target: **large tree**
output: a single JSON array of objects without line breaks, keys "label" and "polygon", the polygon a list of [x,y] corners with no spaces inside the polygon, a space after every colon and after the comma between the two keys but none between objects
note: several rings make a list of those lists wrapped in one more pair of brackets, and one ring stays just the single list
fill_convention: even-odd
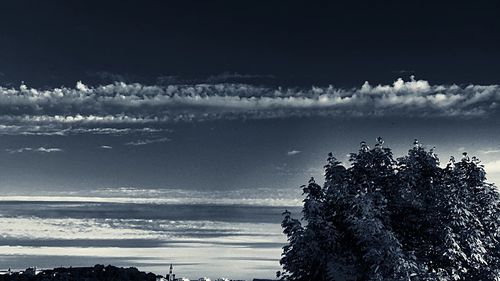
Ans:
[{"label": "large tree", "polygon": [[305,195],[302,219],[295,219],[286,210],[282,225],[288,240],[280,260],[284,271],[278,273],[282,280],[470,280],[500,280],[500,197],[495,186],[486,182],[486,174],[479,160],[464,153],[460,162],[452,158],[445,167],[441,167],[437,156],[432,149],[428,150],[416,141],[406,156],[394,160],[391,150],[383,146],[383,140],[379,138],[373,148],[362,142],[359,151],[350,155],[350,166],[343,166],[330,152],[325,167],[325,183],[321,187],[312,178],[308,184],[301,187]]}]

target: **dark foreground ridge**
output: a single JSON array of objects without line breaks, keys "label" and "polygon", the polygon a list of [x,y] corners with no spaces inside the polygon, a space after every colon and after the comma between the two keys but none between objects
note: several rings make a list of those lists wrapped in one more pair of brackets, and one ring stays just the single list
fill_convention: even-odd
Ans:
[{"label": "dark foreground ridge", "polygon": [[158,275],[151,273],[140,272],[138,269],[133,267],[127,268],[123,268],[112,266],[96,265],[93,267],[83,267],[57,268],[39,271],[35,275],[35,270],[28,269],[23,272],[16,272],[0,275],[0,281],[156,281]]}]

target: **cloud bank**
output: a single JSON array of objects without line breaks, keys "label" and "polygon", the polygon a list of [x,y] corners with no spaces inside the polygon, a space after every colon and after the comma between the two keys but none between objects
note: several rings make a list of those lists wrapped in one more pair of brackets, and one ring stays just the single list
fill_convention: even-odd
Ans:
[{"label": "cloud bank", "polygon": [[375,117],[445,117],[472,118],[493,116],[499,113],[500,85],[469,85],[465,86],[453,85],[430,85],[426,80],[417,80],[412,77],[408,82],[398,78],[392,85],[372,85],[366,82],[359,88],[312,87],[307,89],[291,88],[284,89],[244,84],[221,83],[217,84],[187,84],[162,86],[156,85],[129,84],[122,82],[93,87],[78,82],[74,88],[33,89],[23,84],[18,88],[0,87],[0,134],[46,134],[63,135],[75,133],[110,134],[124,134],[132,132],[149,132],[161,130],[167,124],[174,122],[191,122],[224,119],[252,119],[318,116],[350,118]]}]

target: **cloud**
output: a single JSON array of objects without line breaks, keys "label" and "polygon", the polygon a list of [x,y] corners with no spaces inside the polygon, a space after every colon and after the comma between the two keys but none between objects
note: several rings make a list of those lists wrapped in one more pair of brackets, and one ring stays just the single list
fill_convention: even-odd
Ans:
[{"label": "cloud", "polygon": [[[60,123],[56,121],[48,121],[53,118],[47,118],[50,119],[43,122],[40,121],[38,124],[24,124],[25,119],[21,119],[20,125],[4,125],[0,124],[0,134],[5,135],[30,135],[53,136],[62,136],[76,134],[114,135],[137,134],[148,134],[164,132],[173,132],[169,129],[155,128],[146,127],[140,128],[107,127],[88,127],[97,125],[104,126],[118,126],[124,124],[91,124],[93,123],[87,124],[82,123],[78,124],[80,127],[71,126],[64,122]],[[44,118],[42,117],[37,120],[41,120]],[[132,125],[130,124],[125,124],[126,125]]]},{"label": "cloud", "polygon": [[500,160],[495,160],[490,162],[484,163],[484,165],[486,172],[491,173],[500,173]]},{"label": "cloud", "polygon": [[[121,130],[138,130],[147,128],[161,130],[168,124],[179,122],[192,122],[223,119],[261,119],[318,116],[346,118],[382,117],[445,118],[484,118],[500,115],[500,85],[431,85],[428,81],[412,78],[408,81],[398,79],[390,85],[372,85],[366,81],[361,87],[348,89],[332,87],[288,88],[260,86],[247,84],[227,83],[178,84],[146,85],[135,83],[116,82],[108,85],[89,86],[79,81],[74,88],[65,87],[48,89],[35,89],[23,84],[17,88],[0,87],[0,134],[68,134],[93,133],[113,134]],[[232,75],[247,77],[239,74],[227,74],[220,79],[225,79]]]},{"label": "cloud", "polygon": [[47,153],[54,152],[62,152],[63,150],[59,148],[50,148],[40,147],[35,150],[37,152]]},{"label": "cloud", "polygon": [[491,150],[479,150],[478,152],[482,154],[491,154],[500,153],[500,149],[493,149]]},{"label": "cloud", "polygon": [[25,148],[11,149],[6,149],[6,151],[13,154],[15,153],[32,152],[43,153],[62,152],[63,150],[64,149],[49,147],[50,148],[42,147],[35,148],[29,147],[23,147]]},{"label": "cloud", "polygon": [[33,149],[29,147],[25,147],[27,148],[10,149],[6,149],[6,151],[13,154],[14,153],[21,153],[26,152],[33,151]]},{"label": "cloud", "polygon": [[301,151],[295,150],[290,150],[292,151],[288,151],[287,154],[287,155],[291,156],[301,153]]},{"label": "cloud", "polygon": [[106,145],[101,145],[100,148],[103,149],[111,149],[114,147]]},{"label": "cloud", "polygon": [[[211,205],[219,205],[226,206],[230,205],[285,206],[301,206],[301,189],[277,188],[265,188],[222,190],[207,190],[163,189],[139,187],[116,187],[111,188],[101,188],[90,190],[81,190],[69,192],[51,191],[45,191],[39,194],[10,195],[6,194],[0,197],[0,203],[6,201],[66,202],[72,202],[136,204],[149,204],[158,205],[163,204],[168,205],[177,204],[198,205],[196,204]],[[321,169],[318,169],[319,173],[323,173]],[[309,169],[305,169],[304,172],[309,172]],[[128,208],[124,204],[123,208]]]},{"label": "cloud", "polygon": [[129,142],[125,143],[125,145],[138,146],[146,145],[156,143],[158,143],[167,142],[171,140],[168,138],[157,138],[155,139],[145,139],[134,141]]}]

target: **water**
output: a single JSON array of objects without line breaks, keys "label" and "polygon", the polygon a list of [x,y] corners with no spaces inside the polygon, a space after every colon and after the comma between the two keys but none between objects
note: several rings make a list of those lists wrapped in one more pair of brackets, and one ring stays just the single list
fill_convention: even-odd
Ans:
[{"label": "water", "polygon": [[281,214],[286,208],[298,214],[300,202],[294,193],[274,190],[204,192],[172,190],[109,189],[89,192],[53,192],[43,196],[24,195],[8,195],[0,198],[0,269],[6,268],[21,269],[31,266],[46,268],[61,266],[89,266],[97,263],[137,267],[141,270],[162,274],[168,273],[168,266],[173,262],[175,274],[193,279],[205,276],[213,278],[224,277],[244,279],[261,278],[273,278],[279,267],[281,248],[285,242],[280,226]]}]

